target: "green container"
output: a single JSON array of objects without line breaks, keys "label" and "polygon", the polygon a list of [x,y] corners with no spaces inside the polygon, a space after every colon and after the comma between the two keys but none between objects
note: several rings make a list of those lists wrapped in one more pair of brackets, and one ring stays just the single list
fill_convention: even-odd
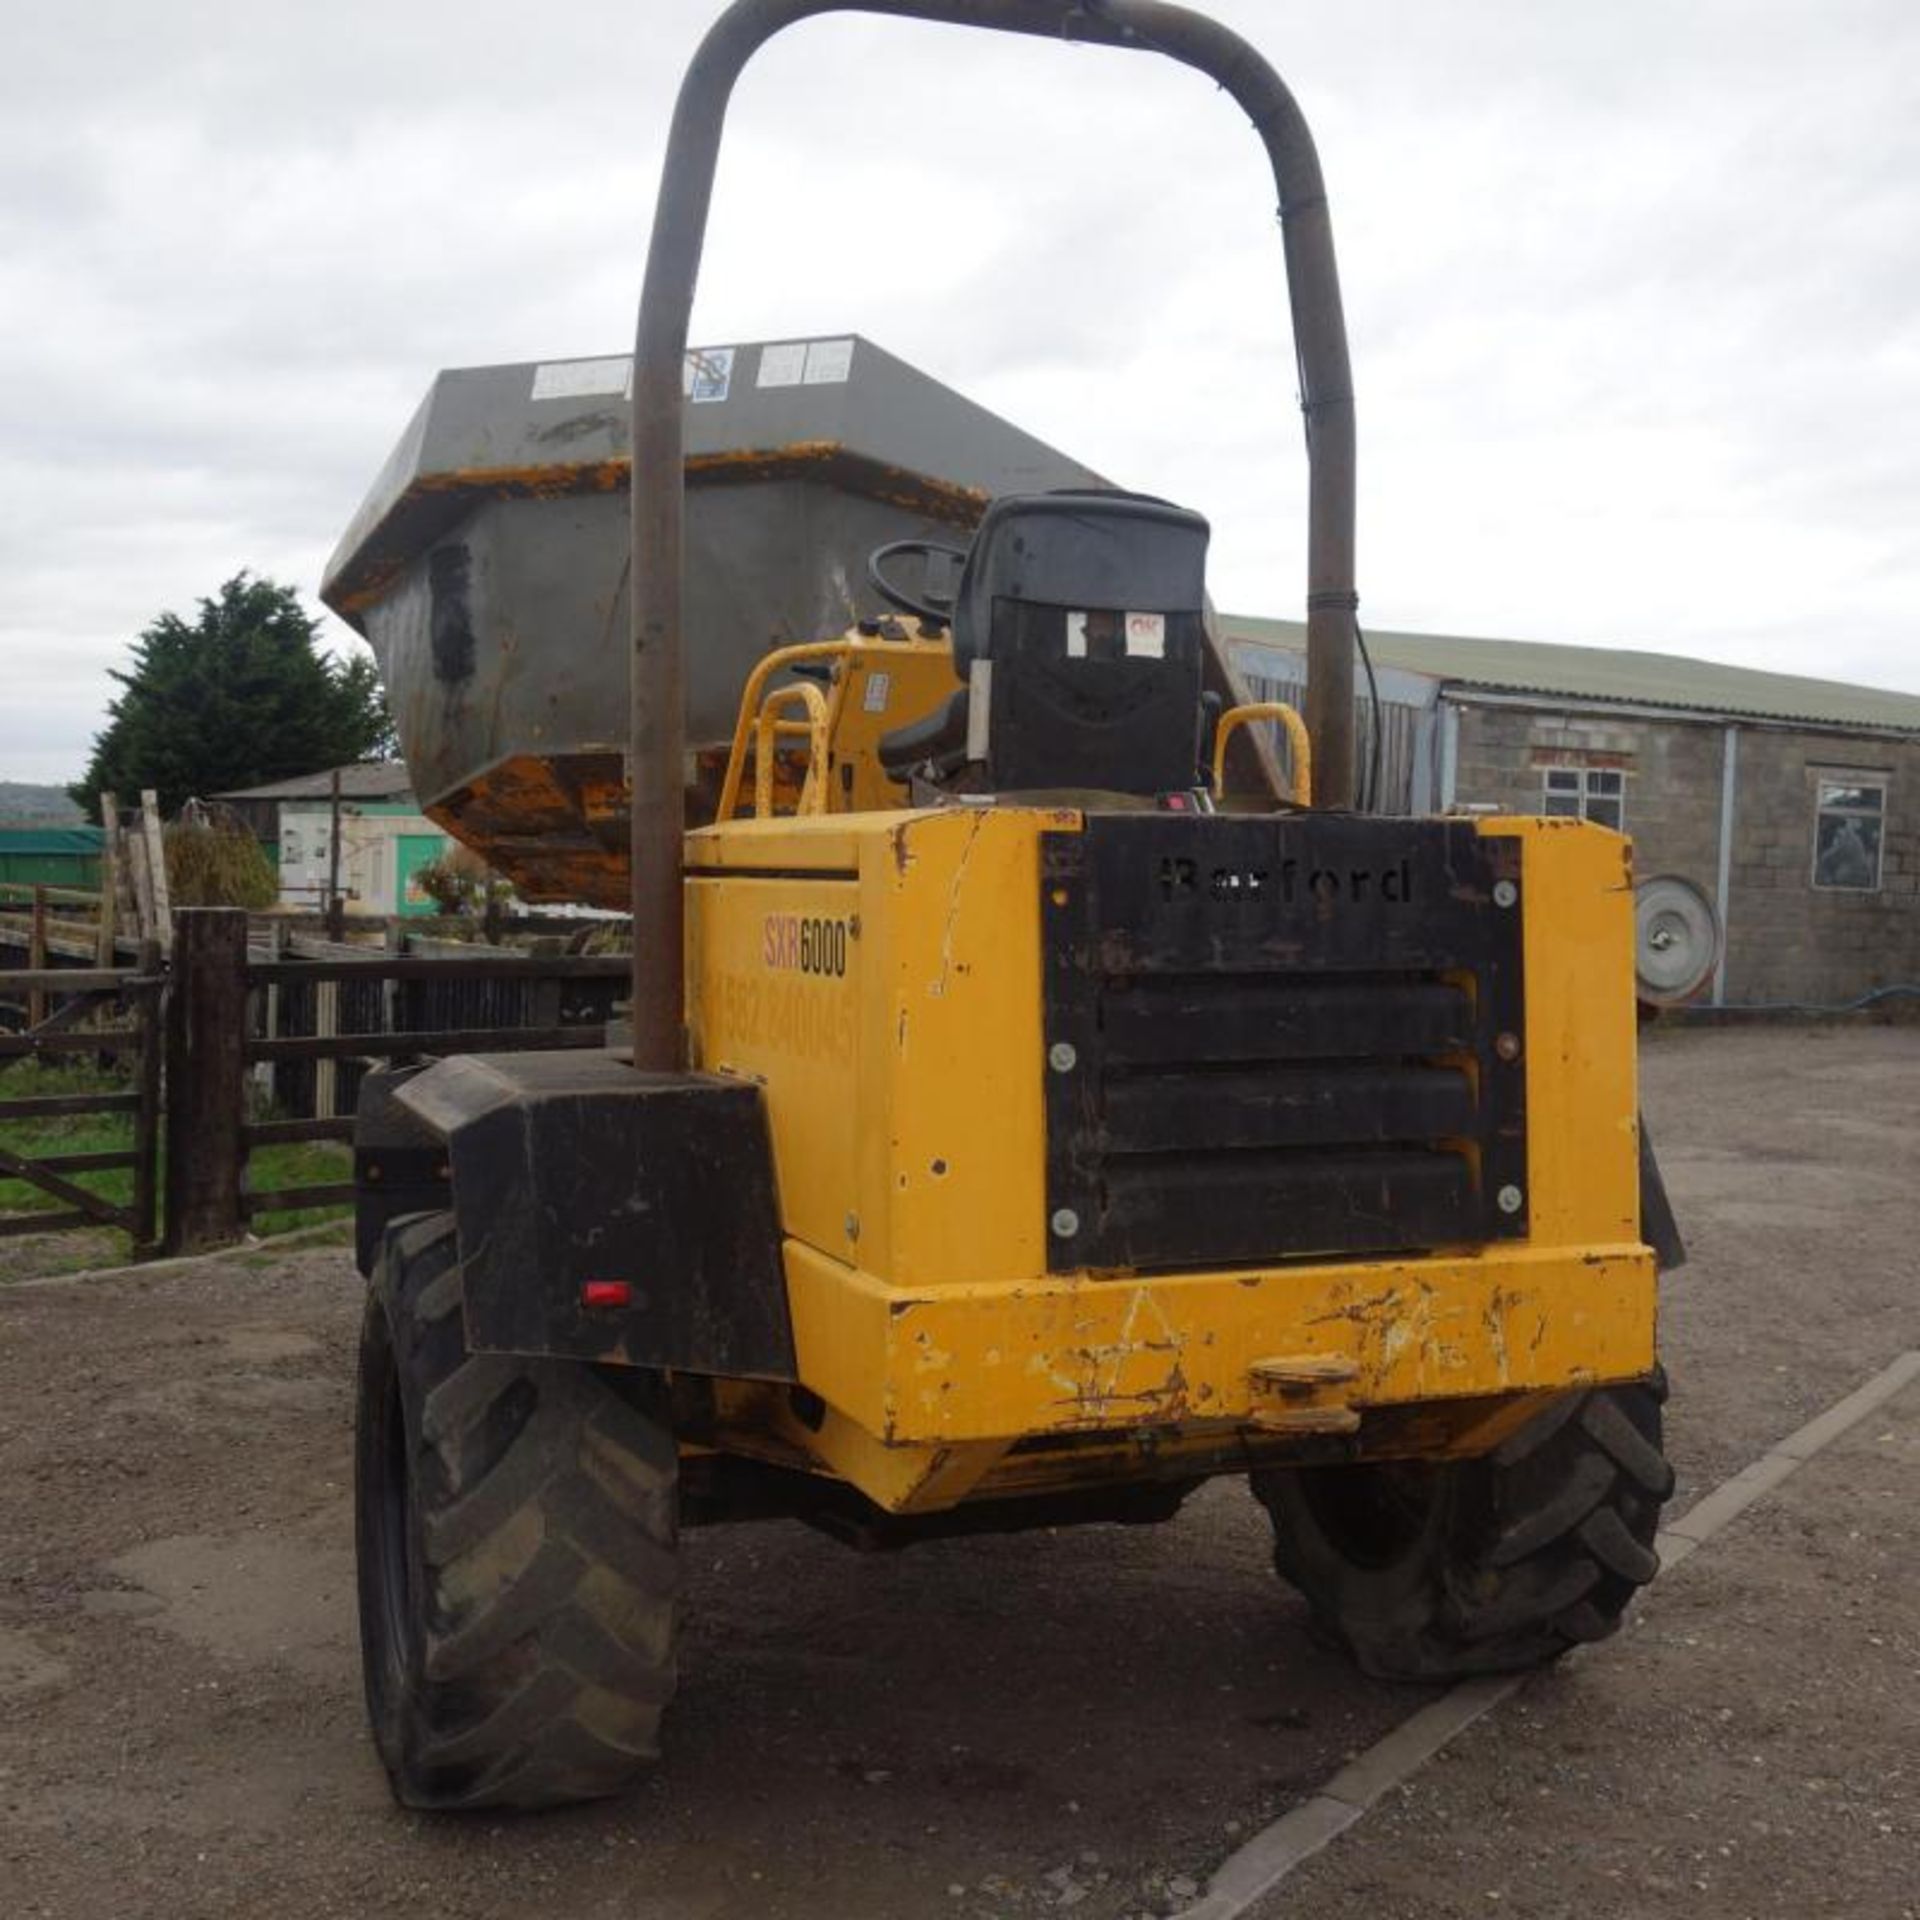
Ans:
[{"label": "green container", "polygon": [[0,828],[0,886],[44,885],[82,890],[97,890],[100,883],[104,830],[94,826]]}]

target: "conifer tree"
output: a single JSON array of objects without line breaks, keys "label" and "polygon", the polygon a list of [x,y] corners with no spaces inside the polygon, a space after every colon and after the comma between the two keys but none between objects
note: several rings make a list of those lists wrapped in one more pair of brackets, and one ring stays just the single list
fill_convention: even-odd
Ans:
[{"label": "conifer tree", "polygon": [[365,654],[339,660],[320,651],[318,621],[301,606],[294,589],[241,572],[200,603],[197,620],[163,612],[134,641],[130,665],[111,674],[122,690],[109,704],[107,727],[96,737],[86,774],[68,790],[92,816],[105,789],[129,798],[150,786],[169,815],[186,800],[313,773],[392,752],[392,732],[375,666]]}]

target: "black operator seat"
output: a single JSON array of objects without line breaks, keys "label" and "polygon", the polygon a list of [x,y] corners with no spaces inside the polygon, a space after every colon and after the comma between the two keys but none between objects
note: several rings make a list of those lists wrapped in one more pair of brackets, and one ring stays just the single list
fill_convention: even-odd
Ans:
[{"label": "black operator seat", "polygon": [[985,760],[995,790],[1093,789],[1149,796],[1194,786],[1201,736],[1207,522],[1198,514],[1151,496],[1113,491],[1063,491],[1000,498],[984,514],[964,570],[955,607],[953,640],[956,668],[969,685],[970,757]]},{"label": "black operator seat", "polygon": [[1194,786],[1201,744],[1207,523],[1201,515],[1154,497],[1118,491],[1071,490],[999,498],[985,512],[966,560],[952,614],[954,666],[966,685],[942,708],[882,737],[880,758],[896,779],[918,771],[996,791],[1097,790],[1149,797]]}]

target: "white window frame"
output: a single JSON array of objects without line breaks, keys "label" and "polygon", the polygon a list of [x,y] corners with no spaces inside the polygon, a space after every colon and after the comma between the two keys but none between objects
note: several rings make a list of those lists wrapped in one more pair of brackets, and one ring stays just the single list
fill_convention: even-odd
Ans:
[{"label": "white window frame", "polygon": [[[1874,894],[1883,891],[1886,829],[1891,779],[1886,773],[1851,773],[1844,769],[1816,768],[1814,772],[1814,813],[1809,875],[1811,886],[1817,891]],[[1821,844],[1821,824],[1830,814],[1841,819],[1871,820],[1878,829],[1873,844],[1874,873],[1870,885],[1848,885],[1820,878]],[[1872,790],[1878,794],[1878,807],[1850,806],[1825,800],[1826,790],[1831,789]]]},{"label": "white window frame", "polygon": [[[1619,832],[1625,832],[1626,769],[1566,763],[1542,764],[1541,811],[1543,816],[1590,820]],[[1575,810],[1554,813],[1548,804],[1549,798],[1574,799]],[[1597,819],[1592,808],[1595,801],[1616,814],[1615,819]],[[1610,787],[1596,786],[1596,782],[1613,783]],[[1563,783],[1556,787],[1556,777]]]}]

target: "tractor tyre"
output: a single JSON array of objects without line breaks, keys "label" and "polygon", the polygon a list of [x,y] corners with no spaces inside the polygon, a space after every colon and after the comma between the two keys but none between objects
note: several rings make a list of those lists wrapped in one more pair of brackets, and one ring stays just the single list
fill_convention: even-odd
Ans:
[{"label": "tractor tyre", "polygon": [[1377,1679],[1429,1681],[1524,1670],[1614,1633],[1633,1596],[1659,1569],[1652,1541],[1674,1477],[1662,1449],[1663,1372],[1644,1381],[1566,1395],[1484,1457],[1443,1462],[1388,1462],[1255,1472],[1252,1487],[1275,1523],[1275,1566],[1309,1601],[1317,1627]]},{"label": "tractor tyre", "polygon": [[577,1363],[468,1352],[452,1215],[409,1216],[390,1227],[368,1294],[360,1351],[355,1482],[359,1606],[365,1690],[372,1732],[398,1801],[417,1809],[538,1808],[617,1794],[657,1759],[660,1720],[675,1686],[677,1627],[677,1455],[661,1382],[656,1376]]}]

